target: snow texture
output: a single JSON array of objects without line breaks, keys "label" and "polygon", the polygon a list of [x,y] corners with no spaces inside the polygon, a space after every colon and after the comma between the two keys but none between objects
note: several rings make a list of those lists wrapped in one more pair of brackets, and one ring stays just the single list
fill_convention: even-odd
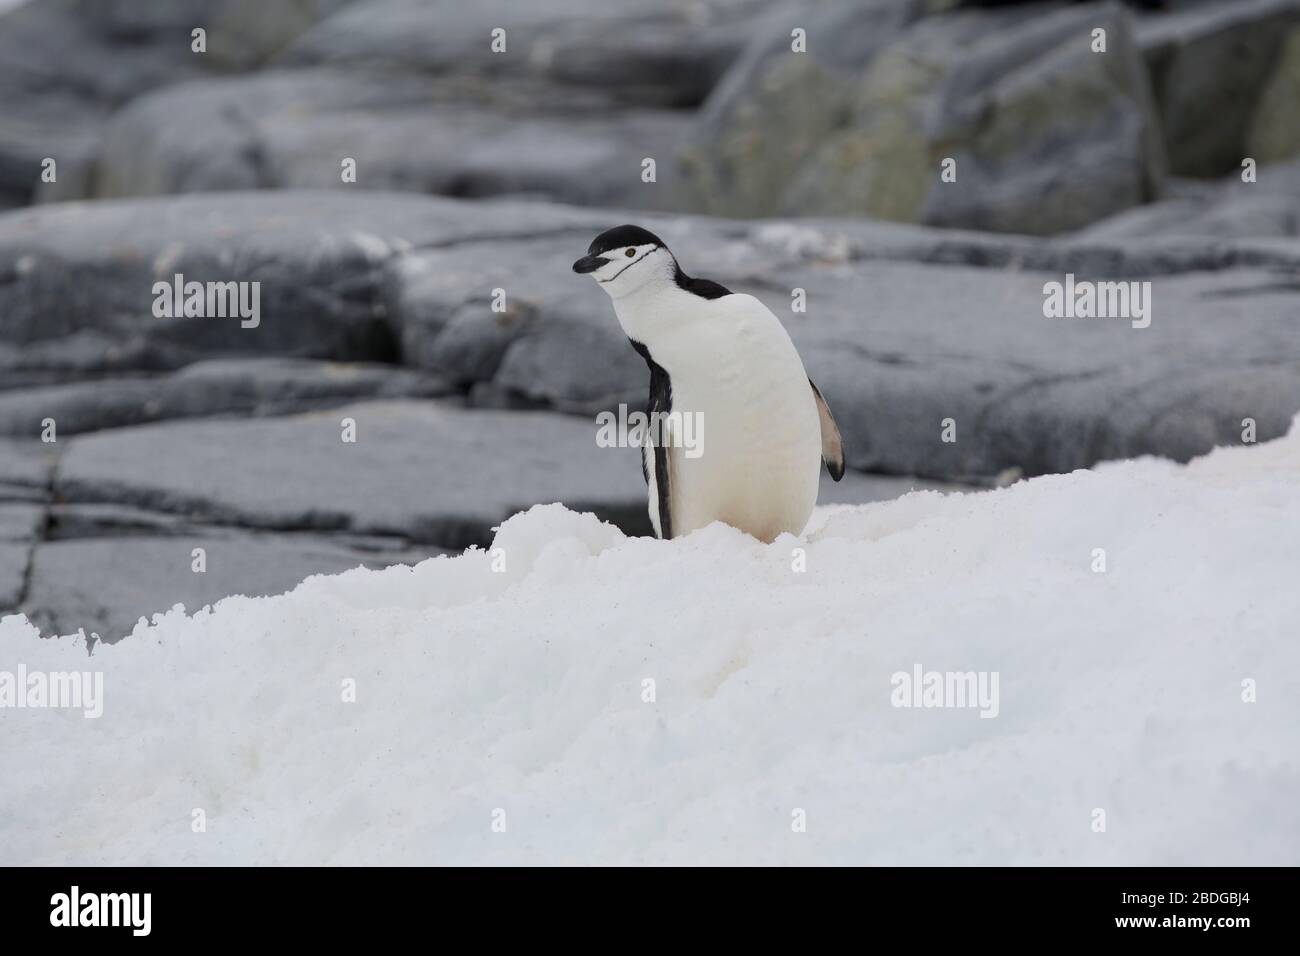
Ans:
[{"label": "snow texture", "polygon": [[[591,516],[543,505],[505,521],[493,548],[401,567],[311,578],[281,597],[226,599],[189,617],[178,607],[87,658],[84,639],[44,639],[19,615],[0,620],[0,671],[102,670],[105,708],[99,720],[58,709],[0,709],[0,864],[329,863],[1300,864],[1300,419],[1284,440],[1216,451],[1186,466],[1145,458],[972,494],[913,493],[892,502],[820,510],[807,537],[763,545],[719,524],[672,542],[629,538]],[[891,674],[924,670],[998,672],[999,712],[893,707]],[[806,548],[806,573],[792,571],[793,548]],[[356,703],[342,702],[342,681],[356,680]],[[206,812],[206,832],[193,832],[194,809]],[[655,680],[655,702],[643,701],[643,680]],[[1256,702],[1243,701],[1245,680],[1256,681]],[[1106,572],[1094,572],[1096,548],[1105,548]]]}]

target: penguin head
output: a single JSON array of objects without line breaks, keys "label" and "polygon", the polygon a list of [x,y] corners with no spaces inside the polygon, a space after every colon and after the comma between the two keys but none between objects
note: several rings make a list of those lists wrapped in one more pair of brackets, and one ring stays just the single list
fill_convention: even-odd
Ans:
[{"label": "penguin head", "polygon": [[573,263],[573,272],[590,275],[612,298],[619,298],[657,283],[671,283],[677,261],[659,238],[644,228],[634,225],[621,225],[601,233],[590,244],[587,255]]}]

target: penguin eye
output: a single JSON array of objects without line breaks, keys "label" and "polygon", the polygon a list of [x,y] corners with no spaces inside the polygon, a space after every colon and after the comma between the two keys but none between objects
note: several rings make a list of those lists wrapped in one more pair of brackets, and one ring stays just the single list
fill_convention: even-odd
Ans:
[{"label": "penguin eye", "polygon": [[625,252],[626,257],[631,258],[635,257],[636,253],[635,248],[628,248]]}]

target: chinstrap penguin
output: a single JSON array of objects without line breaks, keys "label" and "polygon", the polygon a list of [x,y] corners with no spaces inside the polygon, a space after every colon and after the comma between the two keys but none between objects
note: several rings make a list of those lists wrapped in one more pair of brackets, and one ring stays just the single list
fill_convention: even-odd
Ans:
[{"label": "chinstrap penguin", "polygon": [[700,416],[705,428],[701,454],[687,456],[669,429],[642,445],[643,471],[648,485],[650,517],[658,538],[670,539],[719,520],[769,543],[782,533],[802,533],[816,503],[821,463],[837,482],[844,473],[844,458],[840,435],[827,404],[807,374],[792,341],[777,317],[753,296],[733,293],[716,282],[687,276],[665,244],[647,229],[625,224],[602,233],[573,265],[574,272],[590,275],[612,298],[618,322],[650,369],[649,410],[662,420],[669,412]]}]

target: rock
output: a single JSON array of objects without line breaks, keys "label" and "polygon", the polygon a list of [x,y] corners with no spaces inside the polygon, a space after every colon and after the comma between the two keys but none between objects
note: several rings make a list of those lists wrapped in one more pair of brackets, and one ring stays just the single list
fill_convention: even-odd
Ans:
[{"label": "rock", "polygon": [[1246,137],[1244,153],[1263,165],[1300,155],[1300,122],[1297,118],[1296,104],[1300,102],[1300,25],[1293,25],[1285,34],[1271,73],[1259,95]]},{"label": "rock", "polygon": [[1140,26],[1137,38],[1150,72],[1171,173],[1188,176],[1217,177],[1239,169],[1244,156],[1253,155],[1261,162],[1272,162],[1295,155],[1300,144],[1300,114],[1286,96],[1294,93],[1298,66],[1291,38],[1300,27],[1300,0],[1244,0],[1234,3],[1201,5],[1176,14],[1149,18]]},{"label": "rock", "polygon": [[4,486],[0,486],[0,617],[16,609],[26,589],[28,564],[31,552],[43,530],[45,521],[45,503],[25,503],[5,500]]},{"label": "rock", "polygon": [[1088,227],[1077,234],[1080,239],[1101,242],[1124,241],[1149,237],[1193,237],[1203,240],[1226,240],[1300,237],[1300,160],[1287,164],[1259,167],[1255,183],[1243,182],[1239,174],[1231,174],[1219,183],[1183,190],[1184,194],[1121,213]]},{"label": "rock", "polygon": [[[702,107],[681,157],[688,206],[698,211],[731,216],[773,215],[786,208],[785,192],[818,144],[846,124],[854,82],[867,62],[926,13],[921,1],[897,3],[892,0],[872,0],[827,6],[805,1],[793,10],[777,10],[763,24],[752,43]],[[795,25],[807,32],[807,54],[791,52],[791,31]]]},{"label": "rock", "polygon": [[44,464],[39,458],[22,456],[21,463],[7,442],[0,442],[0,618],[16,609],[27,587],[27,568],[32,550],[44,531],[49,487],[35,483],[48,481],[48,471],[37,471]]},{"label": "rock", "polygon": [[16,610],[24,592],[30,549],[29,545],[0,540],[0,618]]},{"label": "rock", "polygon": [[389,366],[330,363],[307,360],[250,358],[199,362],[171,374],[154,377],[101,380],[0,392],[0,434],[38,438],[44,419],[54,419],[59,434],[64,435],[174,418],[201,417],[233,413],[257,415],[279,414],[340,404],[364,398],[445,396],[452,390],[447,382],[435,377]]},{"label": "rock", "polygon": [[[310,69],[187,83],[140,99],[114,117],[105,132],[94,184],[94,196],[113,197],[240,189],[318,188],[403,190],[460,196],[533,195],[580,204],[659,208],[670,206],[675,187],[672,162],[688,120],[683,114],[663,110],[594,108],[590,97],[559,91],[540,112],[530,90],[522,105],[496,89],[492,103],[474,102],[481,94],[453,83],[436,85],[421,77]],[[658,157],[657,182],[641,181],[644,157]],[[343,182],[343,160],[355,162],[355,181]]]},{"label": "rock", "polygon": [[[643,404],[646,394],[644,361],[631,349],[613,314],[608,297],[591,282],[576,281],[570,265],[590,241],[576,237],[570,245],[547,240],[514,242],[510,256],[501,256],[496,242],[468,243],[402,257],[390,270],[388,294],[393,318],[399,323],[403,355],[408,361],[468,385],[490,382],[497,393],[517,395],[556,407],[588,411],[615,406],[621,401]],[[493,289],[503,289],[505,312],[492,312]]]},{"label": "rock", "polygon": [[[386,264],[402,250],[446,245],[481,237],[589,236],[605,217],[528,203],[480,204],[421,199],[394,193],[286,192],[53,205],[0,214],[0,342],[0,372],[87,374],[176,368],[198,359],[234,355],[283,355],[352,361],[391,361],[399,349],[380,298]],[[178,272],[188,281],[259,281],[261,324],[247,329],[238,318],[156,318],[153,313],[155,281],[171,282]]]},{"label": "rock", "polygon": [[[142,426],[72,438],[59,466],[56,487],[60,500],[70,503],[110,503],[187,516],[191,520],[262,529],[389,535],[449,549],[489,543],[492,528],[516,511],[536,503],[558,501],[579,510],[590,510],[631,530],[648,530],[644,486],[636,450],[597,447],[595,421],[549,414],[472,411],[422,402],[373,402],[286,418],[206,421]],[[357,440],[352,445],[341,440],[342,419],[355,419]]]},{"label": "rock", "polygon": [[[1156,454],[1184,461],[1219,444],[1240,443],[1244,418],[1254,419],[1260,434],[1281,435],[1300,404],[1300,344],[1293,325],[1298,288],[1274,272],[1245,268],[1153,278],[1151,327],[1138,329],[1127,319],[1057,319],[1044,317],[1044,282],[1066,280],[1064,276],[862,262],[851,269],[824,272],[813,285],[804,275],[790,274],[786,283],[811,289],[808,315],[787,322],[807,367],[838,417],[850,466],[861,470],[952,478],[990,477],[1012,468],[1029,475],[1085,468],[1101,460]],[[947,419],[956,427],[955,442],[945,443],[940,436]],[[1079,279],[1100,278],[1080,269]],[[783,304],[768,294],[774,310]]]},{"label": "rock", "polygon": [[0,617],[16,610],[26,590],[28,569],[31,552],[44,532],[55,454],[51,447],[35,443],[17,442],[0,439]]},{"label": "rock", "polygon": [[[324,21],[300,38],[280,60],[284,64],[380,67],[389,71],[478,76],[493,81],[523,77],[535,85],[581,85],[598,91],[613,104],[687,108],[702,102],[746,40],[746,24],[769,0],[708,0],[685,7],[616,0],[594,5],[584,0],[534,0],[526,5],[507,0],[484,0],[468,5],[448,0],[364,0]],[[493,52],[493,29],[504,29],[505,51]]]},{"label": "rock", "polygon": [[[1050,241],[859,221],[735,222],[679,217],[637,216],[671,245],[687,270],[761,297],[788,325],[849,438],[849,462],[856,469],[943,479],[987,479],[1011,467],[1029,474],[1087,466],[1103,458],[1151,453],[1181,458],[1239,438],[1241,417],[1256,417],[1262,434],[1281,427],[1294,409],[1296,339],[1283,318],[1294,307],[1300,243],[1283,237],[1230,240],[1186,235],[1074,234]],[[357,360],[396,356],[447,379],[484,407],[557,409],[584,415],[645,401],[647,372],[624,338],[606,296],[568,268],[595,235],[628,215],[517,202],[471,203],[378,193],[288,192],[54,207],[0,216],[0,267],[15,278],[0,282],[0,324],[9,324],[20,369],[31,375],[57,359],[74,363],[71,375],[89,375],[95,340],[114,361],[158,364],[238,351],[256,333],[267,333],[258,355],[320,355]],[[186,336],[146,312],[128,322],[127,296],[152,282],[157,258],[234,263],[220,278],[241,278],[254,262],[281,305],[255,330],[192,319]],[[1152,329],[1134,330],[1122,320],[1044,320],[1043,285],[1068,273],[1084,278],[1153,280],[1156,311]],[[937,422],[956,413],[979,416],[955,446],[936,444]],[[807,292],[809,314],[791,313],[791,289]],[[494,510],[473,522],[476,535],[504,514]],[[1135,391],[1127,407],[1115,406],[1114,389]],[[490,308],[497,288],[504,290],[504,313]],[[1269,166],[1262,183],[1284,177]],[[1220,373],[1240,376],[1234,387]]]},{"label": "rock", "polygon": [[44,527],[46,510],[43,505],[0,501],[0,541],[31,541],[40,537]]},{"label": "rock", "polygon": [[11,500],[23,489],[32,489],[42,491],[48,487],[51,473],[56,459],[55,447],[39,443],[10,441],[0,438],[0,501]]},{"label": "rock", "polygon": [[[1031,16],[1021,11],[962,11],[926,18],[924,4],[859,2],[854,8],[809,9],[793,20],[809,23],[808,53],[791,53],[789,22],[780,23],[758,54],[750,54],[707,105],[682,162],[695,199],[707,211],[736,215],[866,215],[898,221],[1043,235],[1074,229],[1151,197],[1165,165],[1143,64],[1133,44],[1130,22],[1120,7],[1106,5],[1064,10],[1045,8]],[[1108,49],[1103,56],[1090,50],[1093,29],[1106,29]],[[940,161],[956,160],[956,182],[942,182]],[[821,37],[833,37],[823,53]]]},{"label": "rock", "polygon": [[[242,0],[42,0],[20,6],[0,17],[0,100],[6,104],[0,131],[0,206],[26,204],[37,195],[50,200],[88,195],[100,124],[117,108],[140,94],[205,74],[210,68],[231,69],[256,66],[324,14],[337,10],[345,0],[280,0],[273,4]],[[191,52],[191,29],[201,26],[208,30],[208,55]],[[56,160],[57,181],[41,182],[43,159]]]},{"label": "rock", "polygon": [[[46,633],[71,634],[81,629],[111,643],[129,634],[139,618],[166,611],[179,602],[191,613],[231,595],[265,596],[290,590],[309,575],[338,573],[358,566],[383,567],[398,563],[416,563],[438,551],[427,549],[372,552],[349,548],[321,536],[239,532],[210,529],[203,535],[168,537],[142,536],[44,542],[35,549],[23,612]],[[193,549],[203,548],[206,572],[193,571]]]}]

